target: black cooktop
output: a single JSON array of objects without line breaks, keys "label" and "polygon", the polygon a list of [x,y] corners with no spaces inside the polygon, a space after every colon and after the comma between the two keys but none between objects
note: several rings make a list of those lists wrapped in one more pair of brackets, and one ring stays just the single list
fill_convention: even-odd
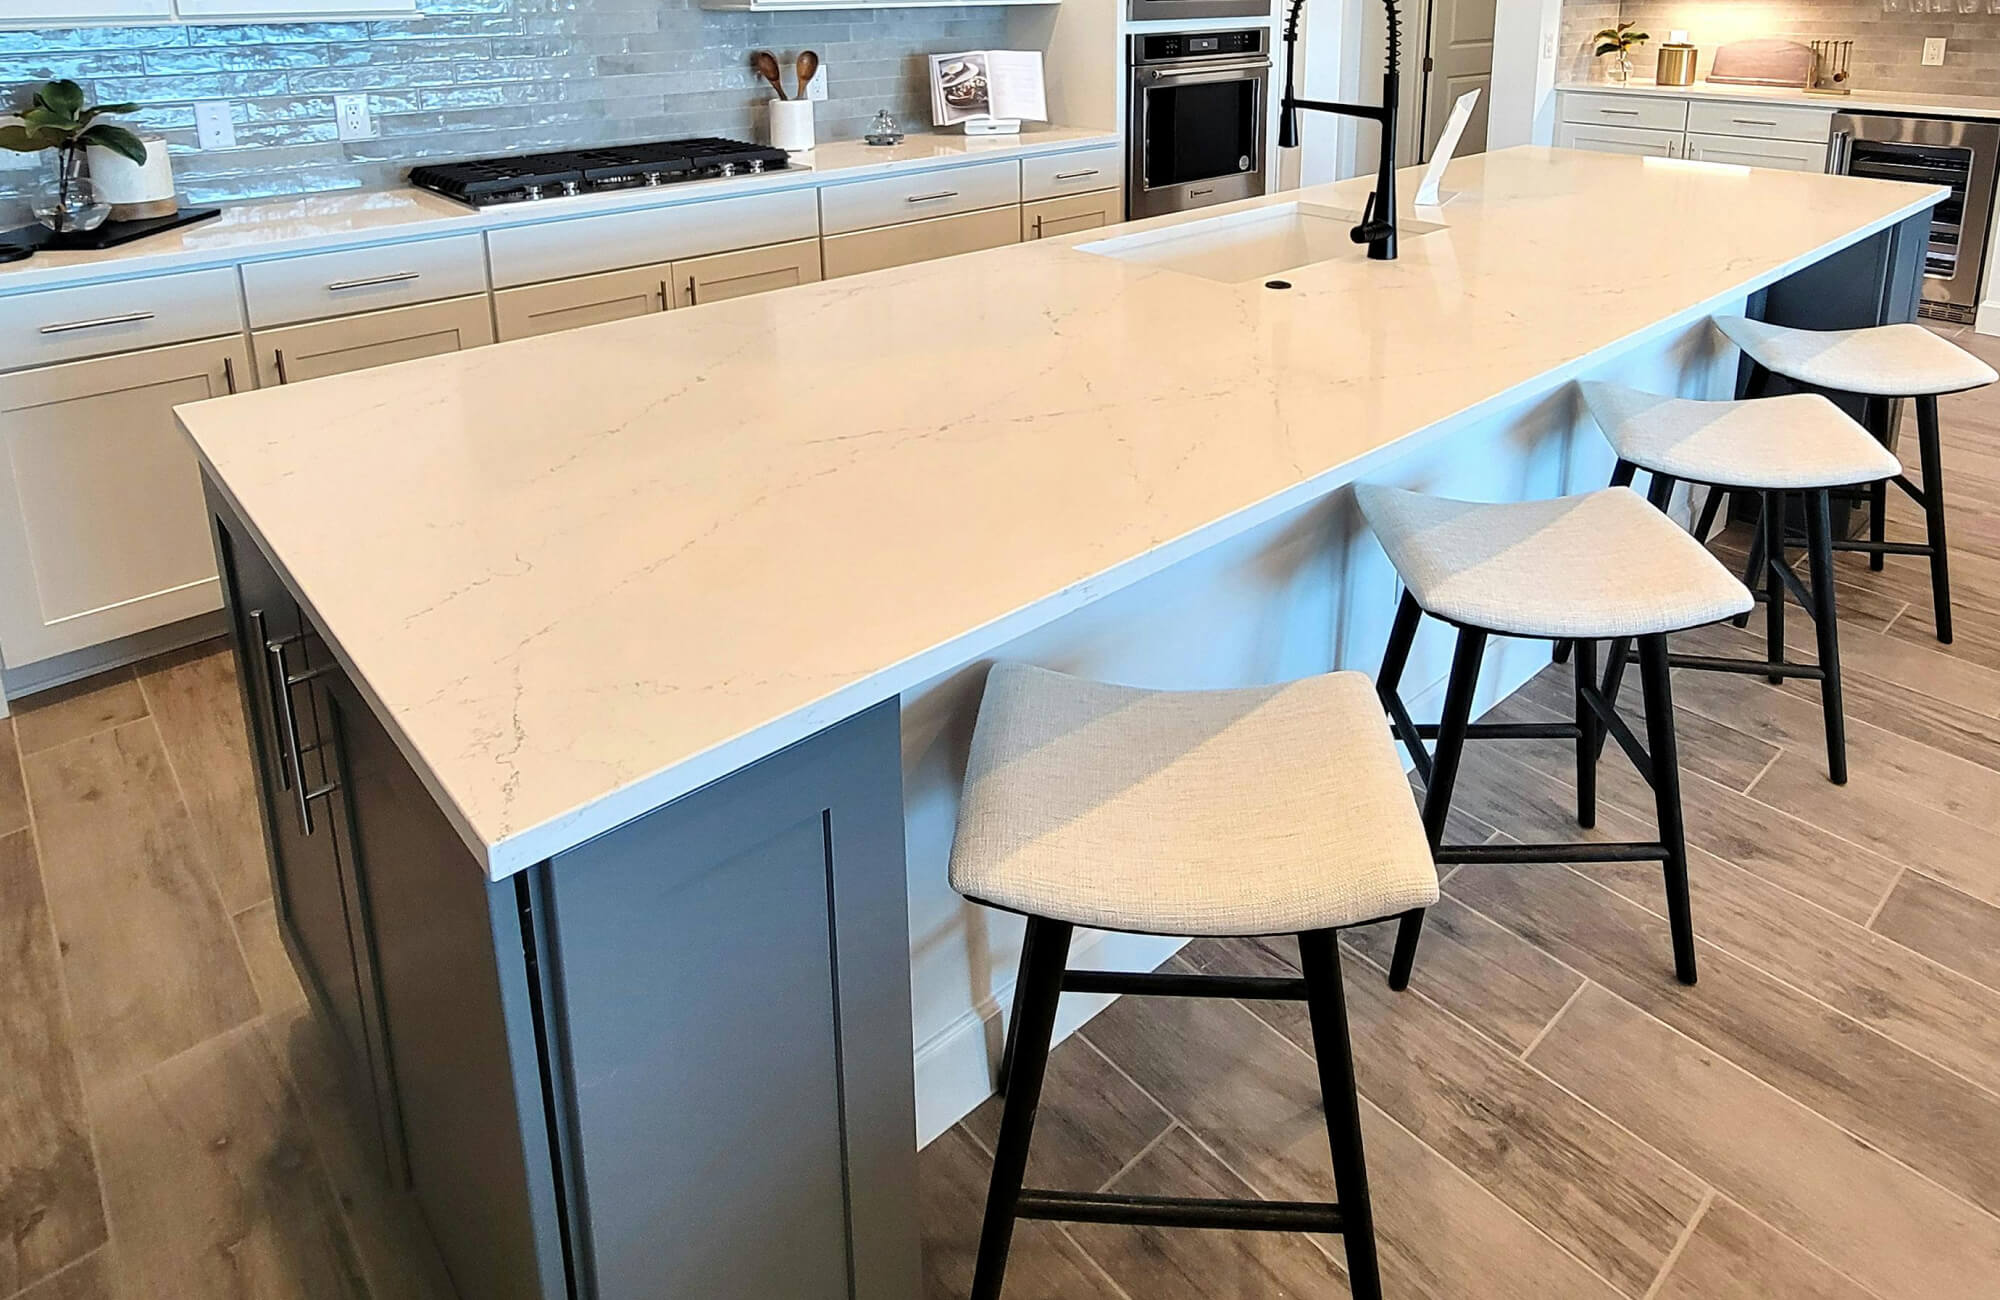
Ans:
[{"label": "black cooktop", "polygon": [[644,144],[499,157],[416,167],[409,175],[412,184],[474,206],[483,206],[646,187],[682,181],[786,169],[789,156],[784,150],[720,138],[697,138]]}]

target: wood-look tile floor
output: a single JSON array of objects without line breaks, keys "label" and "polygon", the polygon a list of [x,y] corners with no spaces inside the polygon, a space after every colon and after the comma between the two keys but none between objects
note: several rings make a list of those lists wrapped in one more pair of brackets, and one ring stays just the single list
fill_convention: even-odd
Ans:
[{"label": "wood-look tile floor", "polygon": [[[1349,1004],[1386,1282],[1393,1298],[1919,1300],[2000,1296],[2000,393],[1945,401],[1958,641],[1936,644],[1923,564],[1843,557],[1842,625],[1853,772],[1846,788],[1828,784],[1813,686],[1676,673],[1702,982],[1692,990],[1673,983],[1657,872],[1642,867],[1459,868],[1433,911],[1410,992],[1385,990],[1386,929],[1354,932],[1345,943]],[[231,663],[210,644],[21,703],[0,744],[0,1300],[446,1296],[450,1289],[405,1205],[378,1184],[275,931]],[[1054,1052],[1030,1178],[1062,1186],[1198,1195],[1331,1196],[1330,1171],[1303,1013],[1289,1006],[1124,999]],[[1345,1295],[1337,1239],[1027,1224],[1018,1234],[1009,1300],[1211,1300]],[[1468,835],[1543,838],[1573,834],[1568,747],[1527,741],[1473,747],[1456,820]],[[927,1283],[933,1297],[964,1295],[999,1111],[989,1103],[922,1153]],[[1601,836],[1649,835],[1650,795],[1615,750],[1604,766]],[[1196,942],[1175,960],[1195,968],[1274,972],[1296,961],[1289,942]],[[1501,707],[1507,716],[1542,717],[1567,706],[1564,679],[1549,673]],[[1687,638],[1699,646],[1748,648],[1755,639],[1727,628]],[[1916,511],[1898,501],[1893,536],[1920,536]],[[1997,359],[1996,340],[1958,339]]]}]

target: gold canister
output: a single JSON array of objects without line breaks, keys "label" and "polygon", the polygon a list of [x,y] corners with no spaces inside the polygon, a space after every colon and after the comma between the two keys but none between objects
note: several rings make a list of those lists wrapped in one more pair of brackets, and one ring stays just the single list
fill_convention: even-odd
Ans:
[{"label": "gold canister", "polygon": [[1698,51],[1697,47],[1684,41],[1672,41],[1659,46],[1656,76],[1656,84],[1664,86],[1691,86],[1696,78]]}]

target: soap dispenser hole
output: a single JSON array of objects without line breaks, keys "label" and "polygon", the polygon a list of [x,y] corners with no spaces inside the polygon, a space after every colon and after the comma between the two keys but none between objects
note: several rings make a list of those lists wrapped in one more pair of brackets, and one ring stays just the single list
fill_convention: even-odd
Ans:
[{"label": "soap dispenser hole", "polygon": [[1286,290],[1292,288],[1291,282],[1280,279],[1274,279],[1266,282],[1265,287],[1269,289],[1278,290]]}]

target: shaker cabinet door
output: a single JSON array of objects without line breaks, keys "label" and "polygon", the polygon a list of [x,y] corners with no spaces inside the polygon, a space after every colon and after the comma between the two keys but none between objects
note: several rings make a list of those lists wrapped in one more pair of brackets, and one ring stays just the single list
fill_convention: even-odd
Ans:
[{"label": "shaker cabinet door", "polygon": [[253,331],[258,371],[264,385],[289,383],[465,349],[494,342],[491,308],[485,294],[360,314],[299,325]]},{"label": "shaker cabinet door", "polygon": [[1021,239],[1027,241],[1052,237],[1119,223],[1123,220],[1123,195],[1121,190],[1112,189],[1045,199],[1024,204],[1021,209]]},{"label": "shaker cabinet door", "polygon": [[673,301],[675,306],[693,306],[818,281],[821,277],[820,240],[810,239],[677,261],[673,265]]},{"label": "shaker cabinet door", "polygon": [[1557,130],[1556,142],[1559,147],[1590,151],[1617,153],[1666,158],[1680,157],[1683,149],[1683,132],[1675,130],[1612,126],[1598,126],[1563,123]]},{"label": "shaker cabinet door", "polygon": [[1020,205],[1012,205],[830,236],[823,241],[825,274],[830,279],[1020,242]]},{"label": "shaker cabinet door", "polygon": [[250,370],[241,340],[231,337],[50,366],[0,376],[0,653],[13,668],[212,611],[221,603],[197,464],[171,408],[224,394]]},{"label": "shaker cabinet door", "polygon": [[658,264],[500,290],[494,294],[498,336],[503,341],[535,336],[663,311],[673,303],[671,264]]}]

